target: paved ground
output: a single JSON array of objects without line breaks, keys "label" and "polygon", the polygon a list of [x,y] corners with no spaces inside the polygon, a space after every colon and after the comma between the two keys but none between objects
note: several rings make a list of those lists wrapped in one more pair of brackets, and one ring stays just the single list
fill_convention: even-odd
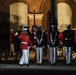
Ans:
[{"label": "paved ground", "polygon": [[13,62],[0,64],[0,69],[12,69],[10,70],[15,69],[23,69],[28,70],[26,69],[31,70],[29,69],[34,70],[65,70],[76,71],[76,62],[72,62],[72,64],[71,65],[67,65],[63,62],[58,62],[54,65],[52,65],[49,63],[45,61],[42,65],[38,65],[32,62],[31,61],[28,67],[25,66],[27,65],[19,66],[18,63]]},{"label": "paved ground", "polygon": [[29,67],[26,67],[26,65],[22,66],[19,66],[18,64],[20,57],[18,59],[16,63],[14,60],[14,56],[10,56],[9,55],[8,60],[9,61],[5,62],[5,58],[3,57],[2,56],[2,61],[0,63],[0,75],[2,74],[3,75],[7,75],[5,74],[10,75],[76,75],[76,60],[72,60],[72,61],[71,65],[66,65],[65,61],[63,57],[58,57],[58,60],[56,64],[55,65],[51,65],[48,61],[47,58],[49,57],[45,56],[43,58],[43,63],[44,64],[40,65],[35,64],[34,59],[33,61],[34,57],[34,56],[31,52],[30,57],[30,63]]},{"label": "paved ground", "polygon": [[2,61],[1,65],[0,63],[0,73],[2,73],[4,75],[5,74],[10,75],[8,74],[15,75],[25,75],[23,74],[32,75],[30,74],[34,75],[38,75],[37,74],[41,75],[45,74],[43,75],[54,75],[52,74],[59,75],[76,75],[76,61],[72,61],[72,64],[70,65],[66,65],[64,61],[58,61],[55,65],[51,65],[48,61],[44,60],[42,65],[38,65],[33,62],[35,61],[30,60],[30,64],[27,68],[26,65],[20,66],[19,67],[18,62],[10,61],[9,60],[6,64],[5,61]]}]

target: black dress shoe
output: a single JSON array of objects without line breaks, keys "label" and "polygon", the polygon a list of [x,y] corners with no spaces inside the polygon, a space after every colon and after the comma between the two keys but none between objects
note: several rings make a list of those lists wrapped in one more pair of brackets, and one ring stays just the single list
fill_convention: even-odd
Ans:
[{"label": "black dress shoe", "polygon": [[18,64],[21,66],[23,66],[23,64]]},{"label": "black dress shoe", "polygon": [[42,65],[42,63],[39,63],[39,65]]},{"label": "black dress shoe", "polygon": [[51,65],[55,65],[57,63],[51,63]]},{"label": "black dress shoe", "polygon": [[37,63],[35,64],[39,65],[39,63]]},{"label": "black dress shoe", "polygon": [[37,63],[37,65],[42,65],[42,63]]},{"label": "black dress shoe", "polygon": [[71,65],[71,63],[67,63],[67,65]]},{"label": "black dress shoe", "polygon": [[26,64],[27,68],[29,65],[30,64]]}]

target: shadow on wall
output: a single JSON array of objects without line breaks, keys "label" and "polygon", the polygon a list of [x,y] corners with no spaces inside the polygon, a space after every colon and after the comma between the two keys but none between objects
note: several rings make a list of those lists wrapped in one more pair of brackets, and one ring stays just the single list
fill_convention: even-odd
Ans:
[{"label": "shadow on wall", "polygon": [[10,19],[10,29],[14,29],[14,35],[15,33],[18,29],[19,21],[20,17],[16,15],[12,15],[12,19]]}]

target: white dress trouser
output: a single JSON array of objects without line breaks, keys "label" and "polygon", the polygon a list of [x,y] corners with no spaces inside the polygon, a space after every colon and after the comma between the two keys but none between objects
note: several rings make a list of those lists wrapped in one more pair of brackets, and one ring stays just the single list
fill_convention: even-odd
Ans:
[{"label": "white dress trouser", "polygon": [[50,56],[49,54],[50,58],[50,63],[53,64],[56,62],[57,58],[57,47],[50,47],[50,52],[49,50],[50,54],[49,52]]},{"label": "white dress trouser", "polygon": [[63,47],[65,48],[65,52],[66,60],[66,64],[70,64],[71,62],[72,51],[72,47]]},{"label": "white dress trouser", "polygon": [[37,63],[37,64],[41,63],[40,64],[42,63],[42,59],[43,51],[43,47],[37,47],[36,51]]},{"label": "white dress trouser", "polygon": [[20,58],[19,64],[23,65],[24,64],[28,64],[29,62],[29,51],[24,49],[23,48],[22,53],[21,60]]}]

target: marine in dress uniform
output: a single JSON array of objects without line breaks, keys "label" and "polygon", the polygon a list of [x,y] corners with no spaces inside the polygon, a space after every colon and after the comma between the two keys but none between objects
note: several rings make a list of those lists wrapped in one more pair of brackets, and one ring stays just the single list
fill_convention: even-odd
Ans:
[{"label": "marine in dress uniform", "polygon": [[36,36],[36,63],[38,64],[42,64],[42,60],[43,50],[43,37],[44,33],[41,29],[41,26],[38,26],[38,30]]},{"label": "marine in dress uniform", "polygon": [[69,23],[67,26],[66,24],[67,30],[64,30],[63,33],[63,42],[65,53],[66,60],[66,64],[71,64],[72,56],[72,48],[74,45],[74,32],[75,31],[71,30],[71,25]]},{"label": "marine in dress uniform", "polygon": [[35,26],[37,25],[33,26],[31,36],[31,40],[34,47],[34,60],[36,63],[36,43],[37,35],[36,37],[37,31],[37,26]]},{"label": "marine in dress uniform", "polygon": [[49,58],[50,60],[48,61],[52,64],[55,64],[57,60],[57,51],[59,44],[59,33],[56,29],[56,26],[55,25],[51,25],[51,30],[49,36],[49,43],[50,47],[49,54],[50,57]]},{"label": "marine in dress uniform", "polygon": [[[25,33],[29,36],[30,40],[31,40],[31,32],[29,30],[29,26],[25,25],[24,28],[27,28],[27,33]],[[28,46],[28,52],[30,52],[31,47],[29,43]],[[31,42],[32,42],[33,41],[31,41]]]},{"label": "marine in dress uniform", "polygon": [[21,46],[22,52],[22,56],[19,62],[19,65],[23,66],[21,65],[26,64],[27,67],[29,64],[29,54],[28,45],[29,43],[32,48],[32,42],[30,40],[29,36],[27,34],[27,28],[25,27],[21,30],[23,31],[18,37],[21,41]]}]

